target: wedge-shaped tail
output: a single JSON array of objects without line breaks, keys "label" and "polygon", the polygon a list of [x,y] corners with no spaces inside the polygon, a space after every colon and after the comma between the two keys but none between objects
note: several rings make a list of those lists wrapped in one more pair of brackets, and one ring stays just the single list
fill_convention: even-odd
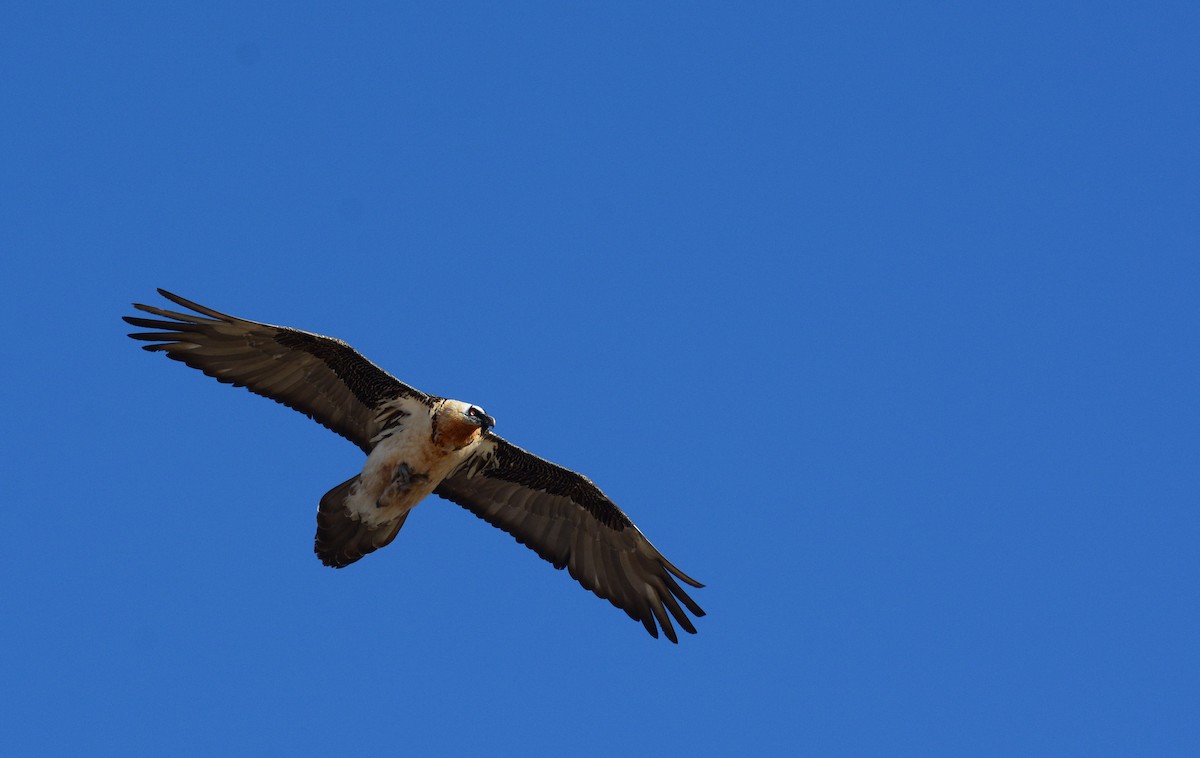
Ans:
[{"label": "wedge-shaped tail", "polygon": [[318,508],[315,553],[325,565],[337,568],[345,567],[366,555],[391,543],[405,522],[408,512],[394,520],[377,526],[370,525],[353,517],[345,504],[359,478],[355,476],[333,488],[322,497]]}]

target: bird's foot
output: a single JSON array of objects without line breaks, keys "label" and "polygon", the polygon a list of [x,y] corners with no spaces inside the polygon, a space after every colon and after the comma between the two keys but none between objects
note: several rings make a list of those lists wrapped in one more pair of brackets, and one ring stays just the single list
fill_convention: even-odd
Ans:
[{"label": "bird's foot", "polygon": [[405,462],[396,466],[393,472],[392,480],[376,503],[377,508],[387,507],[406,495],[416,484],[428,482],[428,475],[415,472]]}]

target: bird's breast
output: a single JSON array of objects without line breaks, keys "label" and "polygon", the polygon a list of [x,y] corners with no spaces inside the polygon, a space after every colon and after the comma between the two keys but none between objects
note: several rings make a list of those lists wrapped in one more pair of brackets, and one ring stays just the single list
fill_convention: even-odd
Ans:
[{"label": "bird's breast", "polygon": [[446,451],[453,451],[460,450],[477,441],[481,435],[481,430],[478,424],[454,414],[446,414],[439,418],[433,433],[433,446]]},{"label": "bird's breast", "polygon": [[[436,436],[428,426],[411,425],[394,430],[383,437],[369,455],[354,491],[347,503],[348,508],[355,517],[368,523],[386,522],[411,509],[432,492],[470,451],[464,447],[452,447],[448,449],[436,443]],[[452,436],[443,439],[458,439]]]}]

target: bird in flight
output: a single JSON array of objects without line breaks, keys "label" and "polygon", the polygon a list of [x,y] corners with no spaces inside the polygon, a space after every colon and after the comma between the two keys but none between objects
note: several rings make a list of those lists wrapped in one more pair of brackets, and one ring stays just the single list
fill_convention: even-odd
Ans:
[{"label": "bird in flight", "polygon": [[671,642],[678,642],[671,617],[689,634],[697,631],[680,604],[698,618],[705,613],[675,579],[697,588],[704,586],[670,563],[615,504],[587,478],[523,450],[492,432],[495,420],[476,405],[426,394],[399,381],[338,339],[233,317],[159,289],[160,295],[193,313],[134,303],[135,309],[159,317],[125,316],[126,323],[152,331],[130,333],[148,351],[161,352],[224,383],[245,388],[302,413],[357,445],[367,456],[362,472],[329,490],[319,501],[314,551],[324,564],[339,569],[392,542],[416,504],[432,493],[460,505],[528,547],[559,570],[565,568],[585,588],[618,607],[657,638],[659,627]]}]

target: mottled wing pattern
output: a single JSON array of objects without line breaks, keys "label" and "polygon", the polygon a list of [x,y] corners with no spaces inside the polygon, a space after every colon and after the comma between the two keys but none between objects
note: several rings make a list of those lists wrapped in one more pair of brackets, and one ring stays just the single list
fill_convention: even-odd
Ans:
[{"label": "mottled wing pattern", "polygon": [[698,618],[705,613],[682,589],[676,578],[694,587],[703,587],[667,561],[616,505],[585,477],[536,456],[490,433],[476,451],[436,488],[435,493],[467,509],[484,520],[505,531],[559,569],[566,567],[573,578],[641,623],[652,636],[658,637],[658,625],[672,642],[678,641],[670,616],[689,634],[697,631],[679,603]]},{"label": "mottled wing pattern", "polygon": [[429,397],[395,379],[342,341],[294,329],[255,322],[224,314],[160,289],[160,295],[196,313],[183,313],[143,304],[133,304],[139,310],[161,318],[153,319],[135,316],[123,317],[128,324],[157,331],[131,333],[130,338],[152,342],[143,349],[161,352],[227,384],[242,387],[283,404],[306,415],[369,452],[372,439],[378,431],[375,413],[381,403],[404,394],[430,402]]}]

